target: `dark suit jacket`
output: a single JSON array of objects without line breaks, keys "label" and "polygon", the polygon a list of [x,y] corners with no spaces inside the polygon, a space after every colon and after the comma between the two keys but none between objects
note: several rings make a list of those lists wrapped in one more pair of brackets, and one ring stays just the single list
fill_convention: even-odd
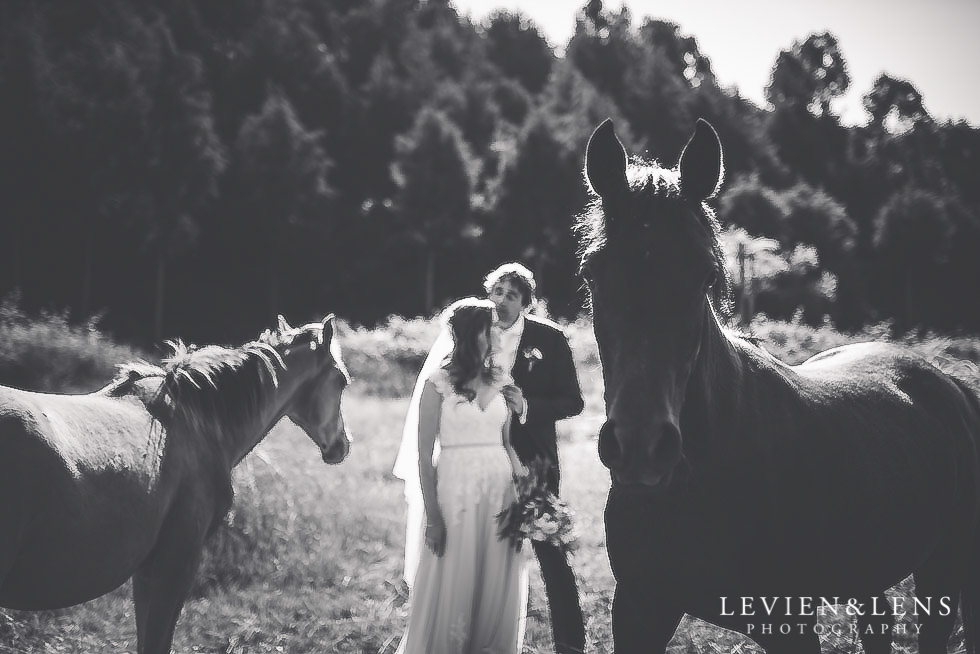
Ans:
[{"label": "dark suit jacket", "polygon": [[[511,441],[519,459],[525,463],[542,456],[553,464],[554,476],[548,481],[552,491],[557,494],[560,474],[558,463],[556,421],[579,414],[585,407],[571,351],[564,332],[555,324],[537,317],[525,316],[525,327],[517,349],[514,366],[511,373],[517,386],[521,388],[527,403],[527,420],[523,425],[515,415],[512,422]],[[540,361],[528,356],[535,348],[541,353]]]}]

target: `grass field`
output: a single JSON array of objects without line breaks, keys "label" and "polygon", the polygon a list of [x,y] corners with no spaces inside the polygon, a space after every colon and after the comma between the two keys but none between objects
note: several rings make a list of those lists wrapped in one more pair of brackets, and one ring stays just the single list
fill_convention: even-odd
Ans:
[{"label": "grass field", "polygon": [[[355,442],[349,459],[335,468],[323,464],[314,445],[288,421],[283,421],[235,472],[236,503],[208,550],[197,584],[176,628],[175,651],[239,654],[267,652],[393,653],[407,619],[407,593],[401,577],[405,522],[401,483],[389,476],[408,400],[403,398],[406,381],[390,370],[370,372],[384,359],[410,371],[419,361],[418,348],[410,343],[403,358],[377,350],[379,341],[389,348],[399,341],[391,334],[345,331],[351,371],[358,380],[344,398],[346,417]],[[611,653],[610,609],[613,583],[604,546],[601,514],[610,477],[598,460],[594,435],[602,418],[601,378],[589,330],[570,328],[587,406],[583,415],[560,424],[564,497],[576,511],[582,544],[573,561],[587,618],[588,652]],[[33,613],[0,610],[0,653],[39,653],[135,652],[135,625],[128,584],[109,595],[71,609]],[[741,652],[760,652],[747,638],[686,618],[671,644],[670,652],[729,653],[742,644]],[[765,330],[775,352],[786,358],[857,338],[833,337],[821,332],[782,331],[770,324]],[[537,568],[533,566],[526,653],[552,652],[546,601]],[[837,623],[843,635],[828,637],[823,652],[857,652],[859,645],[842,617]],[[896,644],[915,652],[913,635],[896,638]],[[415,325],[416,341],[432,330]],[[975,353],[975,345],[963,342],[960,348]],[[894,591],[906,597],[911,593],[905,586]]]}]

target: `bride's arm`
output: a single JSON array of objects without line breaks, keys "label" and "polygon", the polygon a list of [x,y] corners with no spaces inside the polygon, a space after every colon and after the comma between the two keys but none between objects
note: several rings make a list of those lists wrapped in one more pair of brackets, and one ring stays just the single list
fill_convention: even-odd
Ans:
[{"label": "bride's arm", "polygon": [[519,459],[512,445],[510,437],[513,413],[509,411],[506,419],[504,422],[502,430],[502,440],[511,462],[512,468],[515,474],[527,474],[528,470]]},{"label": "bride's arm", "polygon": [[421,486],[426,517],[425,536],[426,543],[435,554],[442,556],[446,543],[446,528],[437,497],[437,473],[432,461],[435,440],[438,433],[441,410],[441,396],[431,381],[426,381],[420,400],[419,415],[419,469]]}]

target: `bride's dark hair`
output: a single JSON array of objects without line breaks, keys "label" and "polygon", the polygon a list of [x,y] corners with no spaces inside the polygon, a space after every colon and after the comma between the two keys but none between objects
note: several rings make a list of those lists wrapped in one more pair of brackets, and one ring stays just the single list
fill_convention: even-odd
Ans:
[{"label": "bride's dark hair", "polygon": [[467,385],[478,378],[487,383],[493,383],[495,374],[488,364],[490,351],[484,356],[478,351],[477,342],[478,334],[485,333],[489,342],[494,306],[492,301],[469,297],[458,300],[449,306],[445,313],[454,344],[453,350],[445,359],[441,367],[447,371],[452,389],[468,401],[473,401],[477,393]]}]

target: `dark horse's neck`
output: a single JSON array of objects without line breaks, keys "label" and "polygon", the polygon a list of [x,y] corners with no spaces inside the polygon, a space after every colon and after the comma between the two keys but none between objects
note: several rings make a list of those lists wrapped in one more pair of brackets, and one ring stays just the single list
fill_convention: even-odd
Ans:
[{"label": "dark horse's neck", "polygon": [[681,416],[681,428],[683,433],[685,458],[692,468],[710,458],[715,459],[727,449],[724,443],[716,442],[720,436],[733,430],[737,408],[745,386],[746,366],[742,351],[725,332],[714,312],[710,311],[703,322],[700,351],[686,390],[684,405]]}]

